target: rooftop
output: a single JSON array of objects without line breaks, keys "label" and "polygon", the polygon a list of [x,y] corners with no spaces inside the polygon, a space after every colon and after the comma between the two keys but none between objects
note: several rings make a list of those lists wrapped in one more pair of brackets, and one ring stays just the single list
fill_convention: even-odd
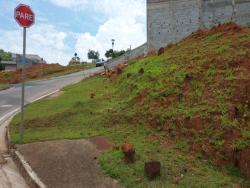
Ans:
[{"label": "rooftop", "polygon": [[7,65],[15,65],[18,64],[14,61],[1,61],[2,64]]}]

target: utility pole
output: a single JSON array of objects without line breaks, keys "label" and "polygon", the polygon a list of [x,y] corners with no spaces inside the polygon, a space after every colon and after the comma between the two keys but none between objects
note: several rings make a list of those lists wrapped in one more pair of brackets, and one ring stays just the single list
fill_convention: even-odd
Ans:
[{"label": "utility pole", "polygon": [[44,76],[44,62],[43,58],[41,58],[42,68],[42,76]]},{"label": "utility pole", "polygon": [[14,16],[16,21],[23,29],[23,48],[22,67],[22,72],[21,79],[22,83],[21,102],[21,121],[19,127],[20,139],[21,144],[23,140],[24,130],[24,110],[25,100],[24,102],[25,96],[25,73],[26,55],[26,29],[33,25],[35,21],[35,15],[32,10],[29,6],[23,4],[19,4],[15,9],[14,12]]},{"label": "utility pole", "polygon": [[112,50],[114,50],[115,39],[113,39],[111,40],[112,44]]},{"label": "utility pole", "polygon": [[20,134],[20,140],[23,141],[24,127],[24,107],[25,103],[24,105],[25,93],[25,70],[26,54],[26,27],[24,27],[23,30],[23,50],[22,67],[22,73],[21,77],[22,83],[22,89],[21,106],[21,123],[19,128]]}]

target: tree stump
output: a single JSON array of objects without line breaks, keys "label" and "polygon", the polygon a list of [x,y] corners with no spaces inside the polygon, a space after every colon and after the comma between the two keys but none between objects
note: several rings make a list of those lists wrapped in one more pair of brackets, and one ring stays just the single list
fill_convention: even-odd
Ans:
[{"label": "tree stump", "polygon": [[158,161],[153,161],[145,163],[145,168],[144,166],[145,173],[147,177],[149,180],[153,180],[159,176],[160,176],[161,168],[161,163]]},{"label": "tree stump", "polygon": [[122,147],[122,150],[124,154],[124,160],[128,163],[134,163],[135,161],[135,152],[134,148],[132,144],[126,142]]},{"label": "tree stump", "polygon": [[159,49],[158,52],[158,56],[162,55],[163,53],[164,55],[165,49],[163,47]]},{"label": "tree stump", "polygon": [[90,98],[93,99],[94,99],[96,95],[94,94],[96,93],[91,93]]}]

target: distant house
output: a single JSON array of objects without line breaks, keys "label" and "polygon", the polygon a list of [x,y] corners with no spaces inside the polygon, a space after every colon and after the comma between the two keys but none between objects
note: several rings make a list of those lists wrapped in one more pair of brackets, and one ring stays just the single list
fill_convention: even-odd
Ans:
[{"label": "distant house", "polygon": [[14,71],[17,69],[17,65],[15,61],[1,61],[1,63],[2,65],[3,63],[5,70]]},{"label": "distant house", "polygon": [[[18,54],[16,54],[12,53],[11,56],[12,54],[12,60],[10,61],[2,61],[0,62],[4,65],[5,69],[6,70],[13,71],[19,69],[17,68],[22,68],[22,55]],[[35,64],[42,63],[44,63],[42,59],[42,58],[37,55],[27,54],[26,56],[26,60],[25,67],[27,67],[31,66]]]}]

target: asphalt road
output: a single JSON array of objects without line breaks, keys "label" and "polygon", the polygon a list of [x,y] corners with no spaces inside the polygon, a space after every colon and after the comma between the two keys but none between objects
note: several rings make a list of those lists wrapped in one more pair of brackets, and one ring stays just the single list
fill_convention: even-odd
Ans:
[{"label": "asphalt road", "polygon": [[[103,67],[97,67],[99,68],[95,68],[75,73],[68,75],[52,78],[48,80],[33,81],[29,82],[26,83],[25,92],[25,104],[31,103],[32,102],[38,99],[43,96],[61,89],[67,85],[79,82],[79,81],[88,76],[99,71],[103,70]],[[10,89],[2,91],[0,91],[0,125],[8,116],[12,114],[16,111],[20,109],[21,99],[21,84],[16,84],[18,85],[13,85]]]}]

